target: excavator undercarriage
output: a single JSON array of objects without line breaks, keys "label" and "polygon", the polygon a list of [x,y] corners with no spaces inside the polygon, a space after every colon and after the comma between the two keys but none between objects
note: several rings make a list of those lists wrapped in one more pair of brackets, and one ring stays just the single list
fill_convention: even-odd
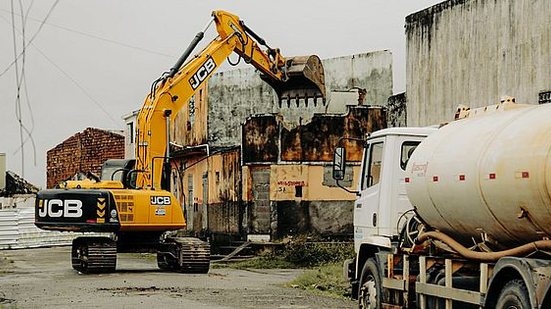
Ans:
[{"label": "excavator undercarriage", "polygon": [[[156,244],[150,246],[138,248],[134,248],[127,252],[156,252],[158,266],[161,270],[185,273],[208,273],[210,264],[210,248],[209,244],[196,238],[190,237],[178,237],[172,236],[161,240]],[[116,268],[117,254],[117,242],[113,239],[109,237],[79,237],[73,240],[71,254],[72,268],[82,273],[105,273],[114,272]],[[127,248],[121,252],[126,252]]]}]

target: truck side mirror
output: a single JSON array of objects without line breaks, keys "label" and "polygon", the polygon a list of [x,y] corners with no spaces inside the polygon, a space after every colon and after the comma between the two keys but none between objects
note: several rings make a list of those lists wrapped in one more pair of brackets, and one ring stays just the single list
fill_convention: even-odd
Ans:
[{"label": "truck side mirror", "polygon": [[332,177],[336,180],[343,180],[345,176],[346,158],[345,159],[346,153],[345,148],[343,147],[337,147],[334,152],[333,169]]}]

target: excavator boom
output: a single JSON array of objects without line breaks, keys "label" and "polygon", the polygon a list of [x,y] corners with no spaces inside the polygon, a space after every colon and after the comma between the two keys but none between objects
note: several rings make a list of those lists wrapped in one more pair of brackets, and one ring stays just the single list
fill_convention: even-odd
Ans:
[{"label": "excavator boom", "polygon": [[136,158],[136,169],[140,171],[137,182],[138,186],[143,188],[168,189],[168,183],[162,183],[162,179],[168,179],[167,167],[163,173],[163,159],[166,166],[168,162],[169,127],[173,122],[178,112],[231,54],[235,52],[247,63],[251,64],[260,71],[260,77],[274,89],[280,102],[295,100],[298,106],[300,99],[305,102],[312,101],[316,105],[319,99],[324,103],[326,96],[323,66],[318,56],[313,55],[286,58],[282,56],[279,49],[270,47],[264,40],[235,15],[224,11],[214,11],[212,15],[218,34],[205,48],[191,59],[187,59],[204,35],[204,31],[198,33],[190,45],[176,63],[167,73],[154,82],[150,93],[146,98],[143,106],[138,116]]}]

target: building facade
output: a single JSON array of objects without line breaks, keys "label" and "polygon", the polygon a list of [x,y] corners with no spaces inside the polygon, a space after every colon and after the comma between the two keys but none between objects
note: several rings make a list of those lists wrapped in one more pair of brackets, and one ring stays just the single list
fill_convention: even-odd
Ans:
[{"label": "building facade", "polygon": [[551,102],[551,25],[548,20],[551,15],[551,0],[449,0],[406,17],[407,55],[407,122],[409,126],[419,126],[437,124],[452,120],[457,106],[461,104],[474,108],[498,103],[502,96],[514,96],[517,102],[533,104]]},{"label": "building facade", "polygon": [[[384,105],[392,94],[392,54],[387,51],[377,52],[323,60],[328,97],[326,102],[300,102],[296,104],[280,104],[274,91],[258,77],[258,72],[252,68],[244,68],[215,74],[204,87],[200,88],[185,107],[178,114],[171,132],[172,191],[181,202],[187,222],[187,229],[199,234],[237,238],[253,235],[262,235],[270,238],[299,233],[334,234],[352,235],[352,207],[355,196],[338,188],[331,178],[330,169],[333,149],[342,135],[364,137],[368,133],[386,126]],[[352,185],[357,174],[359,158],[351,153],[352,160],[348,185]],[[250,156],[253,148],[262,149],[267,157]],[[125,118],[130,127],[135,128],[135,113]],[[127,145],[128,150],[134,145]]]},{"label": "building facade", "polygon": [[338,146],[345,146],[349,165],[345,179],[340,184],[352,190],[358,182],[363,143],[349,138],[365,139],[369,133],[386,127],[386,110],[379,106],[356,105],[348,107],[348,112],[341,114],[317,114],[307,123],[296,126],[289,126],[281,115],[256,115],[249,117],[243,125],[242,134],[242,154],[243,170],[242,174],[243,200],[248,210],[247,234],[268,235],[272,238],[282,238],[290,235],[305,234],[350,238],[353,232],[353,206],[356,196],[340,188],[332,177],[333,149]]}]

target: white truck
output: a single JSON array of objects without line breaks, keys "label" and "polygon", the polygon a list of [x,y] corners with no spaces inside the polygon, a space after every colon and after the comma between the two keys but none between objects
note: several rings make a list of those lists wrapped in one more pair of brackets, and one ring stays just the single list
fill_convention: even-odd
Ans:
[{"label": "white truck", "polygon": [[[353,296],[359,299],[359,308],[551,308],[551,239],[551,114],[551,105],[530,105],[516,104],[513,98],[508,98],[496,105],[470,110],[466,108],[458,109],[456,120],[439,128],[390,128],[375,132],[366,140],[360,177],[354,211],[354,238],[356,257],[344,264],[345,273],[351,283]],[[344,148],[336,147],[333,176],[338,181],[343,179],[346,165]]]}]

